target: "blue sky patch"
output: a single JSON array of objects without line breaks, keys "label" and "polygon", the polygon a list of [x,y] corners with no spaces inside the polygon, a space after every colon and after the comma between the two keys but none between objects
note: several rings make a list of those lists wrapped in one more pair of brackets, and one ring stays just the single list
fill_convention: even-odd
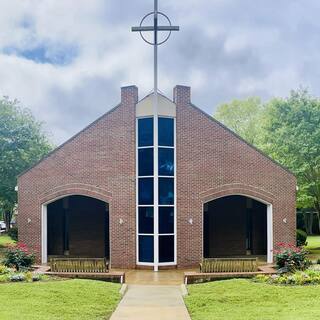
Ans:
[{"label": "blue sky patch", "polygon": [[3,49],[3,53],[10,55],[15,55],[30,60],[34,61],[37,63],[47,63],[55,65],[59,65],[63,66],[71,64],[76,56],[78,55],[78,49],[74,46],[61,46],[57,45],[50,47],[44,45],[40,45],[33,48],[27,49],[20,49],[12,47],[8,47]]}]

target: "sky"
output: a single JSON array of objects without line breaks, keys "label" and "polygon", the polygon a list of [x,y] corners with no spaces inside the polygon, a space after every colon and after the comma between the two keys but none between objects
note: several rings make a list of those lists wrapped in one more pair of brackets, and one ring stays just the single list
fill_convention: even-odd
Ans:
[{"label": "sky", "polygon": [[[140,98],[151,92],[153,85],[153,47],[145,44],[137,33],[130,32],[131,26],[138,25],[142,17],[153,9],[153,0],[0,0],[0,95],[19,100],[22,106],[30,108],[36,118],[44,123],[44,127],[52,142],[57,145],[63,142],[120,102],[120,87],[133,84],[138,85]],[[177,84],[192,86],[192,102],[211,115],[219,104],[251,96],[258,96],[265,100],[275,96],[287,97],[290,90],[305,87],[316,96],[320,96],[320,0],[206,0],[159,0],[159,9],[170,17],[173,24],[180,26],[180,32],[174,32],[167,43],[159,48],[159,90],[172,99],[172,89]]]}]

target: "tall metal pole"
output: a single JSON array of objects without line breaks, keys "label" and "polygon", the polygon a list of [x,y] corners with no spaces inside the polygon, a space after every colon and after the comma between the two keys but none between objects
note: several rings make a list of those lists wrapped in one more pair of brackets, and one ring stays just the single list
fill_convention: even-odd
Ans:
[{"label": "tall metal pole", "polygon": [[158,271],[159,257],[158,253],[159,249],[159,238],[158,231],[159,219],[158,215],[159,211],[158,204],[158,158],[158,0],[154,0],[154,99],[153,103],[154,125],[154,271]]}]

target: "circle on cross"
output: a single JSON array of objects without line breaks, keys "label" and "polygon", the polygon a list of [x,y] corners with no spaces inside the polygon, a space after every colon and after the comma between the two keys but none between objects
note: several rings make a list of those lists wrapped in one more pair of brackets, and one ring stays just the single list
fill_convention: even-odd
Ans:
[{"label": "circle on cross", "polygon": [[[166,23],[168,28],[172,26],[171,22],[169,18],[165,13],[159,12],[157,13],[158,21],[157,25],[155,25],[154,20],[155,19],[149,19],[154,17],[155,13],[156,12],[150,12],[143,17],[140,23],[140,27],[150,27],[150,30],[147,30],[139,31],[141,38],[147,43],[151,45],[155,45],[155,43],[154,38],[155,40],[154,34],[157,33],[157,38],[158,40],[156,44],[160,45],[164,43],[170,38],[172,31],[170,30],[161,30],[161,28],[160,23],[162,26],[165,22]],[[147,37],[146,34],[150,32],[151,30],[152,32],[152,40]],[[160,33],[159,31],[161,31],[161,35],[165,34],[164,35],[164,36],[159,37]],[[150,20],[151,24],[146,23]]]}]

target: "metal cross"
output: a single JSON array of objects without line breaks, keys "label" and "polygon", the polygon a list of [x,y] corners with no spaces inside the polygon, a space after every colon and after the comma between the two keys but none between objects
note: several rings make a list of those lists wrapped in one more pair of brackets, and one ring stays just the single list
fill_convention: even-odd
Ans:
[{"label": "metal cross", "polygon": [[[158,11],[158,0],[154,0],[154,11],[145,15],[141,21],[140,26],[136,27],[132,27],[132,32],[139,32],[143,40],[149,44],[154,45],[154,93],[156,97],[158,90],[158,46],[164,43],[168,40],[170,36],[172,31],[179,31],[179,26],[172,26],[170,20],[167,15],[163,13]],[[147,17],[152,15],[154,16],[154,22],[153,26],[143,26],[143,23]],[[158,17],[159,15],[163,16],[168,22],[168,26],[158,26]],[[167,36],[163,41],[159,42],[158,39],[158,31],[167,31],[169,32]],[[153,42],[148,41],[144,36],[142,32],[153,32],[154,39]]]}]

